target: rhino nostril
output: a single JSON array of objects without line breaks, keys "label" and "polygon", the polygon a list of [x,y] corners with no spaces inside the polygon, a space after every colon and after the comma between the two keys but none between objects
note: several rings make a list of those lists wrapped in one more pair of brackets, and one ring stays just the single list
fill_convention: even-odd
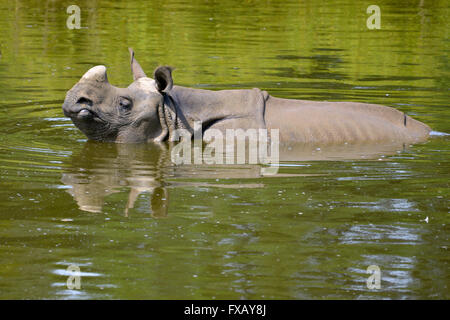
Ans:
[{"label": "rhino nostril", "polygon": [[85,104],[91,106],[92,106],[93,102],[92,104],[92,100],[89,99],[84,97],[80,97],[77,101],[76,103],[79,104]]}]

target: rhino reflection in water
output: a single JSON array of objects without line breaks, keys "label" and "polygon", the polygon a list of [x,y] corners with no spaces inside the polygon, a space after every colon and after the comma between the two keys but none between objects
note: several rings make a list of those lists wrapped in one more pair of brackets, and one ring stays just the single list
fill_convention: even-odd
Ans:
[{"label": "rhino reflection in water", "polygon": [[[135,203],[139,195],[143,193],[150,194],[150,211],[153,217],[166,217],[169,209],[170,190],[174,188],[193,187],[226,188],[238,189],[247,188],[262,188],[266,180],[262,179],[262,166],[245,164],[241,165],[174,165],[171,159],[172,145],[150,143],[146,144],[107,144],[88,141],[80,153],[72,156],[61,179],[64,184],[70,187],[67,191],[73,196],[81,210],[91,212],[102,212],[105,200],[111,194],[125,191],[129,192],[124,211],[126,216]],[[378,159],[380,155],[389,154],[404,149],[402,144],[379,144],[371,146],[359,145],[351,145],[327,147],[323,147],[319,150],[314,146],[302,145],[298,147],[280,148],[280,161],[309,161],[332,160],[365,159]],[[319,174],[299,173],[290,174],[284,172],[265,177],[294,177],[315,176]],[[231,179],[228,183],[221,183],[216,180]],[[251,179],[250,183],[245,183],[246,179]]]},{"label": "rhino reflection in water", "polygon": [[230,90],[213,91],[174,86],[171,67],[158,67],[154,72],[154,79],[148,78],[134,57],[134,53],[130,48],[131,64],[134,80],[127,88],[114,87],[108,81],[105,66],[97,66],[90,69],[73,88],[68,91],[62,107],[65,115],[71,118],[75,125],[91,140],[118,142],[144,142],[173,140],[176,129],[185,129],[194,134],[194,122],[202,123],[202,135],[213,129],[223,132],[227,129],[256,129],[279,130],[280,143],[298,142],[303,143],[320,143],[335,144],[368,142],[372,143],[387,142],[413,143],[427,139],[431,129],[426,125],[393,108],[379,105],[350,102],[322,102],[276,98],[258,89]]},{"label": "rhino reflection in water", "polygon": [[[260,177],[260,165],[224,166],[220,168],[204,166],[206,170],[200,171],[193,166],[174,166],[170,159],[170,150],[163,144],[105,144],[88,141],[80,153],[72,157],[65,172],[62,176],[62,182],[69,187],[68,192],[73,196],[81,210],[91,212],[101,212],[107,196],[117,192],[121,192],[125,189],[129,190],[128,198],[125,208],[125,217],[134,205],[139,195],[143,193],[150,193],[150,210],[153,217],[167,217],[169,206],[169,190],[173,187],[181,187],[185,186],[194,187],[245,188],[258,188],[264,185],[252,183],[246,184],[222,184],[216,183],[216,178],[253,178]],[[195,177],[197,181],[214,180],[214,185],[207,182],[185,182],[181,180],[187,177]]]},{"label": "rhino reflection in water", "polygon": [[81,210],[92,212],[101,212],[107,195],[122,191],[124,187],[129,188],[129,195],[124,214],[128,216],[128,210],[134,207],[135,202],[140,194],[146,192],[151,194],[151,211],[154,216],[166,216],[168,208],[168,191],[164,184],[162,166],[167,154],[160,150],[161,146],[149,145],[144,146],[132,144],[124,145],[100,144],[88,141],[80,154],[72,157],[70,167],[62,176],[62,182],[71,187],[68,191],[75,199]]}]

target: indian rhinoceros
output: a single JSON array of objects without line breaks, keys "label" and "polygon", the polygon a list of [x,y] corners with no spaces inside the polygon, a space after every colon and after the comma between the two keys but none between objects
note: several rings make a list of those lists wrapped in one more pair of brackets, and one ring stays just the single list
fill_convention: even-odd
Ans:
[{"label": "indian rhinoceros", "polygon": [[336,144],[343,143],[380,142],[385,141],[407,143],[423,141],[430,135],[430,127],[391,107],[372,104],[349,102],[324,102],[276,98],[257,88],[215,91],[191,88],[173,85],[172,70],[169,66],[161,66],[155,69],[153,78],[148,78],[134,56],[134,52],[130,48],[131,64],[134,81],[126,88],[119,88],[109,84],[105,66],[96,66],[87,71],[67,94],[62,108],[64,112],[89,139],[122,143],[157,142],[171,140],[175,129],[183,129],[193,132],[195,122],[200,121],[202,134],[211,129],[217,129],[223,131],[227,129],[279,129],[279,142]]}]

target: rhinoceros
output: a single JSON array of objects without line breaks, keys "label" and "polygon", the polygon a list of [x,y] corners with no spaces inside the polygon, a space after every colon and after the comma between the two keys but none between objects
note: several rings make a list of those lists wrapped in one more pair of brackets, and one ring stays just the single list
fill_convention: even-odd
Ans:
[{"label": "rhinoceros", "polygon": [[154,70],[153,79],[147,76],[135,58],[134,52],[130,47],[131,67],[134,80],[127,88],[118,88],[108,82],[106,67],[101,65],[90,68],[68,92],[62,107],[65,115],[71,118],[74,123],[89,139],[94,140],[123,143],[159,142],[171,140],[176,129],[184,129],[194,133],[194,123],[200,122],[203,136],[208,130],[217,129],[223,132],[229,129],[279,129],[279,143],[318,143],[322,144],[395,142],[412,143],[426,140],[431,130],[430,127],[393,108],[381,105],[351,102],[325,102],[276,98],[257,88],[215,91],[191,88],[173,85],[172,68],[167,66],[159,66]]}]

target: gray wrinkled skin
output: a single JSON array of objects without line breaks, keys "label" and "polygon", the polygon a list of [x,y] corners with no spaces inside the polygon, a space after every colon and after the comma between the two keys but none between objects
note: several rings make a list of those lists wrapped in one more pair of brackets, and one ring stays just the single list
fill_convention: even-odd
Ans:
[{"label": "gray wrinkled skin", "polygon": [[105,66],[92,67],[67,94],[63,106],[64,114],[72,119],[75,125],[91,140],[125,143],[157,142],[172,140],[175,129],[187,129],[190,133],[194,133],[194,121],[202,122],[202,135],[211,128],[220,130],[225,134],[225,129],[279,129],[280,142],[332,144],[371,142],[394,142],[411,143],[427,140],[431,129],[426,125],[393,108],[379,105],[349,102],[323,102],[275,98],[260,89],[212,91],[173,86],[171,67],[164,66],[158,67],[154,72],[154,79],[148,78],[134,57],[134,51],[130,49],[132,70],[134,81],[128,88],[116,88],[108,82]]},{"label": "gray wrinkled skin", "polygon": [[74,123],[89,139],[94,140],[116,142],[141,142],[157,138],[162,133],[162,129],[158,112],[162,107],[164,99],[161,92],[152,92],[143,87],[144,79],[136,80],[127,88],[118,88],[113,86],[107,81],[106,70],[103,66],[97,66],[88,71],[83,77],[67,94],[63,106],[64,114],[72,119]]}]

